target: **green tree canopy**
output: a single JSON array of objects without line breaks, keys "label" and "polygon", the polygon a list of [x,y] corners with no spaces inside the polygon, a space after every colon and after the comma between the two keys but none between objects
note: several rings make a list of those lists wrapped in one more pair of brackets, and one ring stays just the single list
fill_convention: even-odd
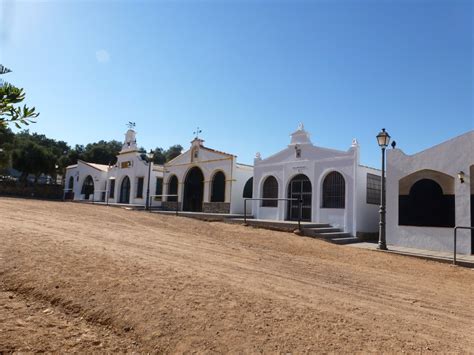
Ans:
[{"label": "green tree canopy", "polygon": [[[35,121],[31,120],[38,117],[39,113],[35,112],[35,108],[29,108],[25,105],[22,107],[17,104],[21,103],[25,98],[25,94],[22,88],[18,88],[0,79],[0,126],[6,126],[10,123],[15,124],[17,128],[21,128],[22,125],[28,125]],[[11,72],[11,70],[0,64],[0,76]]]}]

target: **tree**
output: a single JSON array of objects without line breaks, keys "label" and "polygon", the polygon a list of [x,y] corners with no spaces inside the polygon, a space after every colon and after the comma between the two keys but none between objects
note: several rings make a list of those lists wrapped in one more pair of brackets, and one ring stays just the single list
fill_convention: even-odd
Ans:
[{"label": "tree", "polygon": [[10,166],[10,160],[11,152],[13,148],[13,144],[15,136],[14,134],[8,127],[0,125],[0,168],[5,168]]},{"label": "tree", "polygon": [[[0,126],[6,126],[10,123],[14,123],[17,128],[21,128],[21,125],[28,125],[35,122],[31,119],[38,117],[39,113],[35,112],[35,107],[30,109],[25,105],[22,107],[17,105],[25,99],[25,94],[22,88],[18,88],[4,81],[0,80]],[[11,72],[11,70],[0,64],[0,76]]]},{"label": "tree", "polygon": [[156,164],[163,165],[166,161],[166,159],[163,148],[161,148],[157,147],[156,149],[155,147],[154,154],[153,163]]},{"label": "tree", "polygon": [[80,154],[79,159],[89,162],[108,165],[109,164],[115,164],[116,158],[122,147],[121,143],[115,140],[107,142],[107,141],[102,140],[95,143],[87,144],[82,154]]},{"label": "tree", "polygon": [[53,155],[47,149],[32,141],[26,141],[19,147],[14,150],[12,154],[13,166],[16,169],[22,172],[21,180],[26,181],[29,174],[33,174],[36,178],[43,173],[46,174],[55,175],[55,160]]},{"label": "tree", "polygon": [[167,162],[171,160],[180,155],[183,149],[184,148],[180,145],[178,144],[170,147],[166,150],[164,154]]}]

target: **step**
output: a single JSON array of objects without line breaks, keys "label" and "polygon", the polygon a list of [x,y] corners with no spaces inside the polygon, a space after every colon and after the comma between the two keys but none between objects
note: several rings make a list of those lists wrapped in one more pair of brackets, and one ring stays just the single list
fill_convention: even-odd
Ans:
[{"label": "step", "polygon": [[332,227],[322,227],[320,228],[303,228],[303,233],[306,235],[315,236],[319,235],[323,233],[340,232],[342,231],[338,228]]},{"label": "step", "polygon": [[334,238],[327,240],[335,244],[342,245],[351,244],[360,242],[360,240],[358,238],[351,236],[350,237]]},{"label": "step", "polygon": [[316,235],[311,235],[318,238],[326,239],[343,238],[352,237],[350,233],[343,232],[339,231],[340,232],[334,232],[320,233]]}]

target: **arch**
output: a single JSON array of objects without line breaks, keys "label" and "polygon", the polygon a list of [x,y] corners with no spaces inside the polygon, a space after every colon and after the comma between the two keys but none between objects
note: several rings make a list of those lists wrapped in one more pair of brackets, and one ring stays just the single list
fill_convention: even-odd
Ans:
[{"label": "arch", "polygon": [[[167,193],[167,195],[177,195],[178,193],[178,179],[176,175],[172,175],[168,180]],[[178,200],[177,196],[169,196],[171,197],[167,197],[167,201],[172,202],[177,202]]]},{"label": "arch", "polygon": [[121,182],[120,193],[119,203],[129,204],[130,202],[130,195],[131,185],[130,180],[128,176],[125,176]]},{"label": "arch", "polygon": [[422,179],[430,179],[436,182],[442,189],[444,194],[454,195],[454,178],[451,176],[442,172],[437,171],[429,169],[423,169],[410,174],[404,177],[399,180],[399,195],[408,195],[412,186],[418,181]]},{"label": "arch", "polygon": [[68,188],[70,191],[73,190],[74,184],[74,180],[73,176],[70,176],[68,182]]},{"label": "arch", "polygon": [[213,176],[211,186],[211,202],[223,202],[225,201],[226,179],[225,174],[221,171],[217,171]]},{"label": "arch", "polygon": [[288,201],[287,216],[287,220],[298,220],[300,216],[300,205],[299,201],[302,200],[301,207],[301,220],[306,221],[311,221],[312,201],[312,185],[310,179],[306,175],[302,174],[298,174],[291,179],[288,184],[287,191],[287,197],[292,200]]},{"label": "arch", "polygon": [[248,179],[244,186],[243,193],[243,198],[252,198],[253,196],[253,177],[252,177]]},{"label": "arch", "polygon": [[204,186],[204,176],[201,169],[195,166],[190,169],[187,174],[184,182],[183,205],[183,210],[186,211],[201,212],[202,210]]},{"label": "arch", "polygon": [[342,174],[336,171],[331,171],[333,172],[328,173],[324,179],[322,185],[322,208],[332,208],[345,209],[345,180]]},{"label": "arch", "polygon": [[[278,182],[276,178],[274,176],[270,175],[270,176],[266,177],[263,183],[262,192],[262,198],[278,198]],[[277,207],[278,205],[278,200],[262,200],[261,206],[264,207]]]},{"label": "arch", "polygon": [[[450,183],[454,184],[454,178],[450,177],[452,181],[442,179],[442,184],[448,184],[443,187],[438,181],[431,178],[433,175],[429,174],[427,178],[415,179],[413,184],[409,188],[408,194],[404,194],[406,191],[406,186],[402,185],[400,179],[399,212],[399,225],[419,226],[440,227],[454,227],[455,221],[455,198],[454,194],[447,194],[443,191],[454,191],[454,186],[450,187]],[[447,174],[439,173],[445,175]]]},{"label": "arch", "polygon": [[94,182],[92,176],[88,175],[85,179],[82,186],[81,193],[82,194],[84,195],[84,199],[88,200],[90,197],[90,195],[94,196]]}]

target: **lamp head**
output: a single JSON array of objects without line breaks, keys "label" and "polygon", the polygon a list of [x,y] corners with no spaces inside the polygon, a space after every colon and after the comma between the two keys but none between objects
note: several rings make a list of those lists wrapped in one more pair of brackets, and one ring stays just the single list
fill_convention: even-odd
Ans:
[{"label": "lamp head", "polygon": [[376,136],[378,144],[381,148],[385,148],[389,145],[390,141],[390,135],[386,131],[384,127],[380,133]]}]

